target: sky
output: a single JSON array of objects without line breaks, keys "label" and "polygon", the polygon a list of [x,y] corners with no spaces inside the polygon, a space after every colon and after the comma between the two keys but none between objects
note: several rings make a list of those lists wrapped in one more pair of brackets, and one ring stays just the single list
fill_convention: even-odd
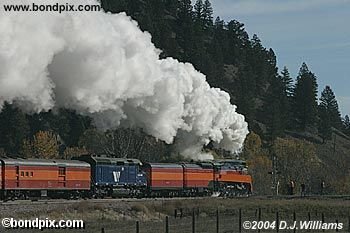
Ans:
[{"label": "sky", "polygon": [[218,15],[227,22],[233,18],[244,24],[250,36],[256,33],[266,48],[272,48],[276,54],[278,63],[279,71],[286,65],[294,79],[297,75],[302,62],[306,62],[309,68],[318,77],[319,91],[319,95],[326,85],[331,86],[336,96],[340,109],[342,115],[350,114],[350,0],[210,0],[214,9],[214,20]]}]

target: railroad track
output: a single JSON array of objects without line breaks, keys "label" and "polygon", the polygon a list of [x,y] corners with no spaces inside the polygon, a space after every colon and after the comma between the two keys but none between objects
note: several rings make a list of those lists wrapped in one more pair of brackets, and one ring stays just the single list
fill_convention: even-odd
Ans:
[{"label": "railroad track", "polygon": [[134,202],[155,201],[160,201],[181,200],[198,200],[210,198],[212,197],[173,197],[171,198],[144,198],[140,199],[134,198],[129,198],[115,199],[111,198],[99,199],[79,199],[75,200],[59,199],[51,199],[29,200],[17,200],[4,202],[0,202],[0,205],[33,205],[54,204],[69,204],[83,202],[81,201],[86,201],[92,203],[104,203],[125,202]]},{"label": "railroad track", "polygon": [[161,198],[143,198],[139,199],[135,198],[125,198],[115,199],[111,198],[99,199],[79,199],[75,200],[59,199],[51,199],[29,200],[17,200],[4,202],[0,202],[0,205],[26,205],[61,204],[71,204],[80,202],[85,201],[92,203],[103,203],[126,202],[134,202],[155,201],[159,201],[182,200],[196,200],[216,198],[223,199],[247,199],[245,198],[254,199],[263,199],[267,200],[270,199],[283,200],[287,199],[291,200],[296,199],[339,199],[350,200],[350,195],[308,195],[304,196],[296,195],[290,196],[292,195],[280,195],[276,196],[265,196],[235,197],[231,198],[217,197],[183,197]]}]

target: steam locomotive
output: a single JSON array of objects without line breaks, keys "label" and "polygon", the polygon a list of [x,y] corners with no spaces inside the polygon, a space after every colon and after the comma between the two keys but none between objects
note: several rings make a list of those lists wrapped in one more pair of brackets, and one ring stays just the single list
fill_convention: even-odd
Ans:
[{"label": "steam locomotive", "polygon": [[40,198],[65,198],[69,199],[76,198],[135,197],[163,197],[186,196],[206,196],[216,194],[222,196],[248,195],[252,193],[252,178],[248,173],[246,163],[240,160],[222,160],[187,163],[148,163],[142,164],[140,160],[136,159],[111,158],[104,156],[86,155],[69,160],[20,159],[0,158],[0,200],[6,200]]}]

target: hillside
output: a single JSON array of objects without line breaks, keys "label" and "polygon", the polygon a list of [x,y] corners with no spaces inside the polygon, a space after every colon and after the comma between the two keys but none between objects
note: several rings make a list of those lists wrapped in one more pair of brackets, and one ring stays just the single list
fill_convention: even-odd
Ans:
[{"label": "hillside", "polygon": [[338,191],[344,194],[348,193],[349,187],[349,175],[350,170],[349,166],[350,162],[350,138],[343,134],[338,132],[333,134],[333,140],[327,141],[327,144],[316,144],[317,154],[324,165],[325,169],[327,169],[326,173],[331,177],[332,183],[334,183],[336,187],[333,191]]}]

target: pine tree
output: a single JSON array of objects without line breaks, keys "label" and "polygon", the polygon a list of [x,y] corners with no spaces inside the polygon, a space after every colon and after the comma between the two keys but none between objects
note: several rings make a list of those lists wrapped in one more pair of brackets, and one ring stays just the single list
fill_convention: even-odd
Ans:
[{"label": "pine tree", "polygon": [[181,57],[181,61],[185,62],[189,62],[194,53],[194,49],[193,46],[194,42],[193,27],[193,12],[192,10],[193,8],[191,4],[191,0],[182,0],[184,1],[179,1],[179,5],[177,23],[178,26],[176,30],[177,32],[177,40],[181,48],[180,52],[182,53]]},{"label": "pine tree", "polygon": [[289,107],[288,98],[284,90],[284,85],[281,79],[276,77],[274,81],[271,84],[267,91],[266,97],[264,98],[264,102],[262,114],[262,118],[264,122],[267,127],[267,138],[272,141],[278,137],[284,135],[284,132],[287,127],[289,118],[288,119],[289,111]]},{"label": "pine tree", "polygon": [[209,0],[205,0],[203,6],[203,15],[204,25],[205,29],[208,29],[212,27],[213,25],[213,9]]},{"label": "pine tree", "polygon": [[[253,37],[250,42],[250,47],[251,47],[249,51],[250,53],[249,60],[248,62],[253,66],[258,78],[257,77],[256,82],[257,86],[262,86],[268,82],[272,81],[277,74],[276,59],[276,57],[273,50],[272,49],[268,50],[267,50],[262,46],[260,38],[255,34],[254,33]],[[263,90],[259,88],[259,90],[258,94],[262,94]]]},{"label": "pine tree", "polygon": [[346,134],[350,136],[350,119],[348,115],[347,114],[344,118],[343,123],[344,130]]},{"label": "pine tree", "polygon": [[254,34],[252,39],[251,40],[252,49],[253,48],[261,51],[262,49],[263,51],[263,46],[262,46],[260,38],[255,34]]},{"label": "pine tree", "polygon": [[283,84],[284,90],[284,91],[288,97],[291,97],[293,93],[293,80],[290,76],[290,74],[288,69],[285,65],[281,73],[281,79]]},{"label": "pine tree", "polygon": [[3,148],[6,153],[14,155],[18,153],[21,148],[23,139],[29,134],[29,127],[28,122],[24,113],[20,110],[11,104],[5,103],[0,114],[0,148]]},{"label": "pine tree", "polygon": [[293,104],[296,123],[298,128],[302,130],[314,130],[317,120],[317,110],[318,106],[317,101],[317,90],[318,86],[316,76],[310,71],[305,63],[303,63],[300,69],[296,84],[294,90],[293,95],[294,99],[293,100]]},{"label": "pine tree", "polygon": [[234,93],[236,97],[236,103],[238,108],[238,112],[242,113],[246,118],[249,121],[255,119],[256,110],[255,105],[256,105],[254,97],[256,89],[255,76],[254,72],[250,66],[243,66],[243,65],[238,68],[238,76],[241,77],[245,77],[236,81],[234,85],[235,89]]},{"label": "pine tree", "polygon": [[[224,48],[226,52],[224,57],[226,62],[231,64],[238,65],[238,63],[246,63],[242,52],[246,49],[247,51],[250,44],[248,33],[245,31],[244,24],[241,23],[235,20],[231,20],[227,25],[227,43]],[[246,65],[248,64],[243,64]]]},{"label": "pine tree", "polygon": [[194,20],[198,23],[202,23],[203,21],[203,7],[204,9],[203,1],[201,0],[197,0],[195,4],[194,5]]},{"label": "pine tree", "polygon": [[[202,0],[197,0],[194,6],[194,25],[193,29],[194,33],[194,39],[192,59],[191,61],[197,69],[203,73],[208,76],[212,76],[213,71],[214,73],[215,66],[210,55],[208,50],[211,45],[210,43],[212,38],[211,35],[211,30],[206,30],[209,29],[206,25],[206,17],[212,18],[210,11],[212,11],[210,4],[210,2],[206,3],[209,5],[205,6]],[[212,29],[212,21],[210,27]]]},{"label": "pine tree", "polygon": [[326,112],[327,116],[328,114],[330,116],[328,117],[331,123],[331,126],[338,129],[341,129],[342,124],[341,121],[341,116],[339,110],[338,104],[335,96],[334,93],[330,87],[331,86],[326,86],[324,90],[322,91],[320,99],[320,106],[324,108]]},{"label": "pine tree", "polygon": [[214,26],[215,24],[215,29],[218,30],[222,31],[224,28],[224,22],[219,16],[215,19]]}]

